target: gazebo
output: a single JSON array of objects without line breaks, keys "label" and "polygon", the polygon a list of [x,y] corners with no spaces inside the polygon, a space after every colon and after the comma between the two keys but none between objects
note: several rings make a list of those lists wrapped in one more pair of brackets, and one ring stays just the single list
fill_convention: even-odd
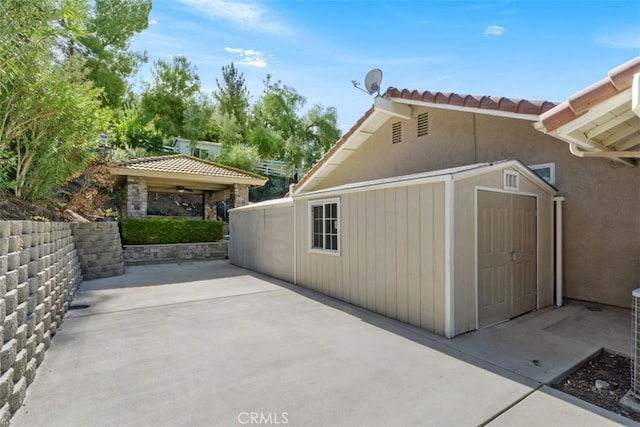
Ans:
[{"label": "gazebo", "polygon": [[231,199],[234,207],[245,206],[249,201],[249,188],[261,186],[267,182],[268,178],[242,170],[218,164],[183,154],[169,155],[141,158],[118,163],[109,170],[115,178],[114,188],[122,188],[122,215],[128,217],[139,218],[147,216],[148,192],[169,193],[188,193],[203,196],[204,219],[215,219],[215,202]]}]

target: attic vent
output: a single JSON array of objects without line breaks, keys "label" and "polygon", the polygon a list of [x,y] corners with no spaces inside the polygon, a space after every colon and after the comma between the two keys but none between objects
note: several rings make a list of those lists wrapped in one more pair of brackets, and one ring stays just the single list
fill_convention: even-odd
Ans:
[{"label": "attic vent", "polygon": [[392,142],[393,144],[401,142],[401,122],[397,122],[392,124]]},{"label": "attic vent", "polygon": [[519,190],[519,174],[513,171],[505,170],[503,177],[503,188],[506,190]]},{"label": "attic vent", "polygon": [[419,114],[417,117],[417,136],[419,137],[423,136],[428,135],[429,129],[429,119],[428,112],[424,112],[426,113]]}]

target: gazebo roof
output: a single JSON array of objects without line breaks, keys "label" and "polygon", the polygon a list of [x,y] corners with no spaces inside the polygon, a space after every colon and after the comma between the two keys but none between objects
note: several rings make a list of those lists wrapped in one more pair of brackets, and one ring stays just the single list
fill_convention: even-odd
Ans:
[{"label": "gazebo roof", "polygon": [[141,158],[118,163],[109,169],[112,174],[118,176],[130,176],[145,177],[151,190],[160,191],[164,190],[168,191],[179,186],[197,190],[218,190],[233,184],[244,184],[252,186],[260,186],[265,184],[269,179],[260,175],[182,154],[169,155]]}]

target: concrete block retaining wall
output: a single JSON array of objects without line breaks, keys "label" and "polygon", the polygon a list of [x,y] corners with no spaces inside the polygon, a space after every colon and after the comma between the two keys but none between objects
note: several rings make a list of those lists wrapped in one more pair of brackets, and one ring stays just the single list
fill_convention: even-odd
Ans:
[{"label": "concrete block retaining wall", "polygon": [[124,245],[124,260],[127,265],[170,262],[226,259],[228,255],[228,241],[224,240],[223,241],[213,242],[173,244],[137,245]]},{"label": "concrete block retaining wall", "polygon": [[75,241],[83,278],[89,280],[119,275],[124,274],[124,266],[123,253],[119,231],[118,222],[71,223],[71,227]]},{"label": "concrete block retaining wall", "polygon": [[9,425],[9,418],[22,404],[28,386],[33,382],[37,367],[42,363],[45,351],[49,348],[51,341],[61,323],[76,289],[82,280],[81,271],[75,247],[71,224],[28,221],[0,221],[0,344],[0,426]]}]

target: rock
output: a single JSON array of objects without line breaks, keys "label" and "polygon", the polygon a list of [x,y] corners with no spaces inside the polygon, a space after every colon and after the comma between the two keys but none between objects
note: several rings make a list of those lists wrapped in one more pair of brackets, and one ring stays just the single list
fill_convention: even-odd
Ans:
[{"label": "rock", "polygon": [[600,380],[599,379],[595,381],[595,387],[599,390],[604,389],[608,389],[610,385],[606,381]]}]

